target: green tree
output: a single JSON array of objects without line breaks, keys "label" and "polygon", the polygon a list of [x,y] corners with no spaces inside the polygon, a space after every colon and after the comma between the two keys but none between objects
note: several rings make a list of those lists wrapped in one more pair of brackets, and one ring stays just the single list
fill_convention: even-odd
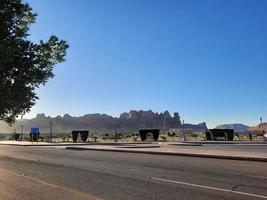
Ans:
[{"label": "green tree", "polygon": [[31,7],[26,3],[24,3],[20,0],[0,0],[0,120],[3,120],[11,124],[15,122],[16,117],[30,111],[30,109],[35,103],[38,98],[34,90],[41,85],[45,85],[48,80],[53,77],[53,67],[58,63],[63,62],[68,46],[67,42],[63,40],[59,40],[56,36],[52,36],[46,41],[42,40],[37,44],[29,40],[29,26],[34,23],[37,15],[33,12]]}]

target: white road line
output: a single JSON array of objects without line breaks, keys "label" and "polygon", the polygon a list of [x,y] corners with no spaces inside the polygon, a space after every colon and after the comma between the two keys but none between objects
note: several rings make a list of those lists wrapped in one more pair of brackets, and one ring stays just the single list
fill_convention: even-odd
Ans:
[{"label": "white road line", "polygon": [[202,188],[205,189],[219,191],[231,193],[247,196],[259,198],[263,199],[267,199],[267,196],[265,196],[249,193],[242,192],[226,189],[213,187],[201,185],[189,183],[177,181],[172,180],[164,179],[159,178],[151,177],[151,179],[165,182],[173,183],[183,185],[194,187]]}]

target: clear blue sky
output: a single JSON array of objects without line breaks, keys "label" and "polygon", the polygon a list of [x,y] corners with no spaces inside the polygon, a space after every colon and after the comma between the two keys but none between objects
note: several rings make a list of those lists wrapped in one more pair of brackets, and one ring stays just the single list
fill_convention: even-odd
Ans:
[{"label": "clear blue sky", "polygon": [[183,0],[81,0],[70,0],[66,1],[58,0],[27,0],[38,14],[37,23],[31,27],[31,38],[35,41],[46,39],[53,33],[69,42],[70,46],[66,62],[56,66],[54,72],[56,76],[49,81],[45,87],[40,87],[37,91],[40,98],[26,118],[34,117],[38,113],[45,113],[51,116],[61,115],[67,113],[76,116],[88,113],[105,113],[116,116],[123,112],[133,109],[140,110],[151,110],[159,112],[166,110],[173,112],[178,111],[185,122],[196,123],[206,121],[209,127],[213,127],[218,124],[239,122],[250,125],[258,124],[260,116],[267,122],[267,1],[261,0]]}]

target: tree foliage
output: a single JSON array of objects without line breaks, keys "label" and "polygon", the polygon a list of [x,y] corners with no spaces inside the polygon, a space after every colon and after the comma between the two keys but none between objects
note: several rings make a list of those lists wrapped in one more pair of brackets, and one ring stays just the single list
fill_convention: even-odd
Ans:
[{"label": "tree foliage", "polygon": [[30,25],[34,23],[37,15],[33,12],[31,7],[26,3],[24,3],[20,0],[0,0],[0,119],[12,124],[18,116],[30,111],[30,109],[35,103],[38,98],[34,90],[41,85],[44,85],[49,79],[53,77],[53,67],[58,63],[63,62],[68,46],[67,42],[63,40],[59,40],[56,36],[52,36],[46,41],[42,40],[37,44],[29,40],[28,34]]}]

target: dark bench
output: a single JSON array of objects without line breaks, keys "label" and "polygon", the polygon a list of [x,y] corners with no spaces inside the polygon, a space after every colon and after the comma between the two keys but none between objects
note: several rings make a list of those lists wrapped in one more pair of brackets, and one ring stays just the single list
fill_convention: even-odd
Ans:
[{"label": "dark bench", "polygon": [[72,131],[72,136],[73,142],[77,142],[78,137],[79,133],[83,142],[87,142],[86,141],[89,135],[89,131],[83,131],[75,130],[77,131]]},{"label": "dark bench", "polygon": [[152,133],[153,137],[154,140],[157,141],[160,133],[160,130],[158,129],[143,129],[139,130],[139,133],[142,141],[145,141],[147,138],[148,133]]},{"label": "dark bench", "polygon": [[208,129],[210,130],[206,131],[206,140],[218,140],[218,138],[224,138],[224,140],[231,141],[233,141],[234,135],[234,129]]}]

